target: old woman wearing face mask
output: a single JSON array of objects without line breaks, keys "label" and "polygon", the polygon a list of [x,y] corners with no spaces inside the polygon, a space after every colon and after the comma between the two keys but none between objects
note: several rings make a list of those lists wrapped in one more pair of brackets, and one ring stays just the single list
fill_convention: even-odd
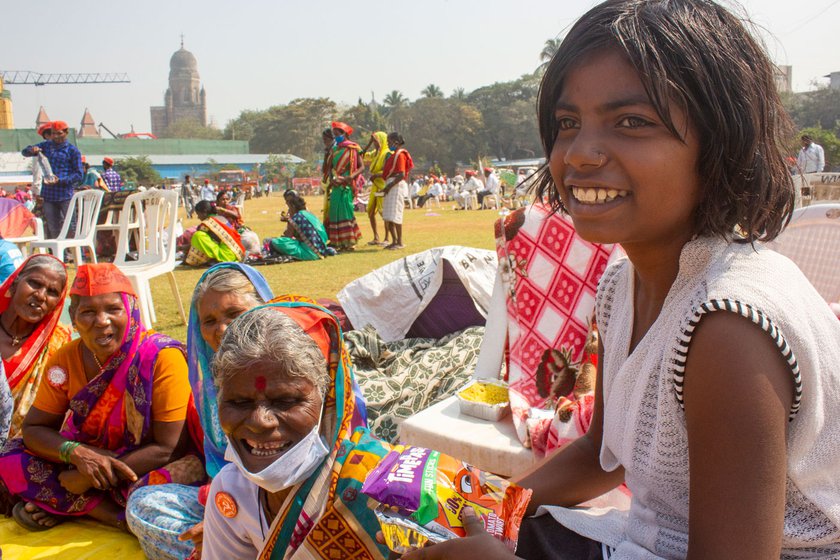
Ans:
[{"label": "old woman wearing face mask", "polygon": [[219,419],[229,443],[225,457],[231,461],[212,481],[205,517],[203,559],[250,558],[385,558],[388,551],[374,540],[378,524],[360,489],[365,476],[388,450],[387,445],[371,437],[365,427],[364,412],[336,319],[320,306],[303,302],[272,303],[247,312],[231,323],[211,366],[218,387]]}]

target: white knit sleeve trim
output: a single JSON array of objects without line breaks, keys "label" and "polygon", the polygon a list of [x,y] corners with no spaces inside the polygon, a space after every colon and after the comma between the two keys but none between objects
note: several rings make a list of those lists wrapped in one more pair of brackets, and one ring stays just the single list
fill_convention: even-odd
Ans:
[{"label": "white knit sleeve trim", "polygon": [[789,412],[789,421],[793,420],[799,410],[802,396],[802,380],[799,366],[793,351],[775,324],[759,310],[735,300],[723,299],[712,299],[700,305],[680,335],[675,349],[676,355],[672,368],[672,374],[676,397],[682,410],[684,409],[683,392],[684,388],[685,368],[689,346],[695,330],[700,320],[705,314],[718,311],[724,311],[736,313],[750,320],[771,336],[789,367],[794,380],[794,399]]}]

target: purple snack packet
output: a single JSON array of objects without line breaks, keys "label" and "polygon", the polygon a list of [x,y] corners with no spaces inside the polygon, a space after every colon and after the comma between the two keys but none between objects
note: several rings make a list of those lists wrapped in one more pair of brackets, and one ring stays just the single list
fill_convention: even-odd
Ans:
[{"label": "purple snack packet", "polygon": [[382,503],[401,508],[409,512],[416,512],[421,506],[421,486],[424,470],[430,450],[422,447],[409,447],[405,449],[399,449],[389,452],[368,475],[362,487],[362,492],[368,496]]}]

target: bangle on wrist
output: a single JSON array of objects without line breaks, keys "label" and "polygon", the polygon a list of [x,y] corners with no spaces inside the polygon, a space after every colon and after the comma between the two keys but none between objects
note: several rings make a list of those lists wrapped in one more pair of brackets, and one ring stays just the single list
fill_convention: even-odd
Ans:
[{"label": "bangle on wrist", "polygon": [[70,460],[73,450],[81,444],[75,441],[67,440],[60,445],[59,450],[59,457],[61,461],[68,464],[71,462]]}]

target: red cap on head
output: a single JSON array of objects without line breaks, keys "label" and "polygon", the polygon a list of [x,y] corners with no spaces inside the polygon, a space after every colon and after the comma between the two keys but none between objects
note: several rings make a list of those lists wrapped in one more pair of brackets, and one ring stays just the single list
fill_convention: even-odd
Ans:
[{"label": "red cap on head", "polygon": [[109,157],[107,157],[103,158],[103,164],[113,165],[114,161],[113,159]]},{"label": "red cap on head", "polygon": [[204,182],[205,184],[209,184],[209,180],[207,179],[205,179]]},{"label": "red cap on head", "polygon": [[53,126],[52,120],[39,126],[37,130],[38,135],[42,136],[43,137],[45,132],[47,131],[51,131]]},{"label": "red cap on head", "polygon": [[473,170],[466,170],[463,174],[467,177],[471,177],[475,175],[477,173]]},{"label": "red cap on head", "polygon": [[64,121],[52,121],[51,126],[52,124],[52,130],[66,130],[69,128],[68,124]]},{"label": "red cap on head", "polygon": [[81,161],[82,163],[86,163],[86,158],[83,154],[81,157]]},{"label": "red cap on head", "polygon": [[339,121],[332,121],[330,126],[334,129],[339,129],[345,132],[346,135],[351,135],[354,129],[347,124]]},{"label": "red cap on head", "polygon": [[108,293],[120,292],[137,297],[128,278],[113,263],[101,263],[95,264],[91,263],[80,265],[73,283],[69,291],[70,295],[87,296],[94,296]]},{"label": "red cap on head", "polygon": [[493,168],[491,167],[484,167],[483,170],[486,173],[491,173],[493,170]]}]

